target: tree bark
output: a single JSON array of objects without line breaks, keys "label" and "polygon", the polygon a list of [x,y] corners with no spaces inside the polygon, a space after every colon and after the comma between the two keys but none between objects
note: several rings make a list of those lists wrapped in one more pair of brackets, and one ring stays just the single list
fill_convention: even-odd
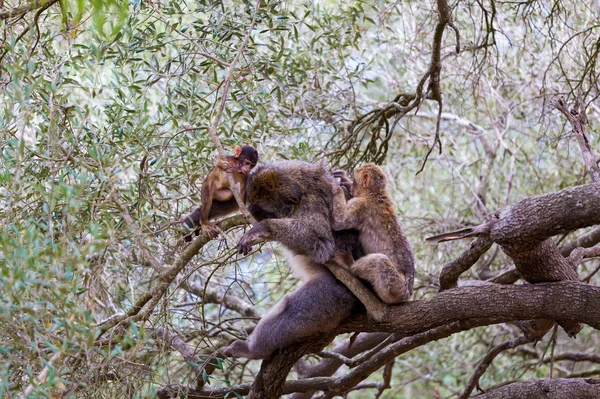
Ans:
[{"label": "tree bark", "polygon": [[261,365],[261,368],[252,386],[248,399],[273,399],[278,398],[284,393],[283,389],[286,378],[294,364],[306,354],[321,351],[334,337],[334,335],[327,335],[306,343],[298,344],[287,347],[275,352],[272,356],[264,360]]},{"label": "tree bark", "polygon": [[385,320],[378,322],[367,318],[364,314],[354,316],[336,329],[336,333],[359,332],[392,332],[402,336],[408,336],[449,323],[474,319],[482,319],[476,326],[506,322],[515,320],[552,319],[574,320],[585,323],[596,329],[600,329],[600,314],[597,310],[597,304],[600,299],[600,287],[572,281],[565,281],[556,283],[544,283],[528,285],[491,285],[480,287],[462,287],[446,290],[431,298],[412,301],[390,306]]},{"label": "tree bark", "polygon": [[587,378],[573,379],[565,379],[539,380],[532,380],[512,383],[490,391],[484,394],[473,397],[479,399],[511,399],[516,398],[539,399],[564,399],[568,398],[587,399],[595,399],[600,398],[600,379]]}]

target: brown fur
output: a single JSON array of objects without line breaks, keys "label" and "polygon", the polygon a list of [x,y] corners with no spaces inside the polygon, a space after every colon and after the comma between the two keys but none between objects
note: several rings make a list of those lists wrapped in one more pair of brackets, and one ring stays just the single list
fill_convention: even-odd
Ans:
[{"label": "brown fur", "polygon": [[[393,203],[387,190],[387,180],[383,171],[379,166],[372,164],[367,164],[355,170],[354,177],[353,198],[347,202],[341,189],[334,186],[335,194],[334,201],[333,230],[358,229],[360,242],[368,255],[359,259],[352,264],[345,263],[353,274],[369,282],[380,299],[385,303],[392,304],[407,300],[412,293],[414,277],[414,260],[410,246],[398,222]],[[335,259],[339,261],[344,258],[338,255]]]},{"label": "brown fur", "polygon": [[[190,213],[179,219],[190,230],[202,225],[212,239],[219,233],[215,228],[216,223],[208,221],[213,218],[226,215],[240,209],[234,196],[226,173],[231,173],[235,184],[239,187],[241,199],[245,198],[245,190],[247,177],[258,161],[258,153],[253,146],[239,146],[234,147],[233,155],[222,158],[217,158],[215,165],[203,182],[201,189],[201,206],[195,209]],[[185,241],[191,241],[192,235],[185,236]],[[195,230],[197,236],[200,230]]]}]

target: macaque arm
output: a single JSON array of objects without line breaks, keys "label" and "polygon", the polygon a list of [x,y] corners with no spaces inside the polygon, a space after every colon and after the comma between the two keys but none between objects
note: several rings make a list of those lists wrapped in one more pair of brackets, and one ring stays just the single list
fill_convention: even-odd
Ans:
[{"label": "macaque arm", "polygon": [[349,197],[351,197],[351,195],[353,187],[353,183],[348,177],[345,171],[341,170],[337,170],[332,173],[333,177],[340,179],[339,184],[342,187],[346,190]]},{"label": "macaque arm", "polygon": [[344,230],[356,228],[360,226],[364,212],[362,210],[363,206],[363,202],[360,197],[351,199],[348,203],[345,198],[343,190],[339,185],[334,189],[332,224],[333,230]]},{"label": "macaque arm", "polygon": [[200,225],[209,225],[209,219],[210,209],[212,205],[213,199],[216,189],[215,179],[216,177],[212,171],[211,171],[203,183],[201,189],[201,206]]},{"label": "macaque arm", "polygon": [[229,159],[233,157],[226,157],[218,156],[215,161],[215,167],[219,168],[221,170],[226,172],[230,172],[234,169],[233,168],[231,164],[231,159]]},{"label": "macaque arm", "polygon": [[[313,220],[309,223],[303,223],[299,219],[291,218],[284,218],[280,219],[266,219],[256,224],[247,232],[244,235],[238,244],[238,251],[243,254],[248,254],[251,250],[252,245],[258,242],[268,240],[279,242],[294,252],[309,256],[318,263],[325,263],[334,253],[335,246],[328,222],[324,220],[320,222]],[[315,229],[314,226],[323,226],[323,229]]]}]

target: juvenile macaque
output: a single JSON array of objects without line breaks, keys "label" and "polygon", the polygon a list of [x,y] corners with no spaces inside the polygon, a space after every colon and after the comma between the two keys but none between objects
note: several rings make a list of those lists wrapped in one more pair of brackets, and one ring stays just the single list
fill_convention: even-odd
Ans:
[{"label": "juvenile macaque", "polygon": [[356,232],[348,231],[332,232],[331,225],[332,199],[332,184],[336,181],[320,166],[294,161],[284,161],[257,167],[249,176],[246,194],[248,209],[258,221],[240,240],[238,246],[240,252],[246,254],[257,241],[270,240],[281,242],[290,251],[289,262],[296,273],[305,279],[305,284],[286,296],[262,318],[247,341],[238,340],[222,350],[227,356],[257,359],[268,357],[276,350],[305,340],[310,337],[332,331],[359,305],[359,301],[343,284],[334,277],[324,265],[337,251],[352,251],[358,256],[362,255]]},{"label": "juvenile macaque", "polygon": [[[247,176],[258,162],[258,153],[254,147],[249,145],[234,147],[233,155],[217,159],[213,168],[206,177],[201,188],[201,206],[195,209],[189,214],[180,218],[186,227],[191,229],[201,225],[213,239],[219,232],[214,228],[216,223],[208,221],[212,218],[226,215],[239,209],[228,180],[227,173],[231,173],[234,181],[239,190],[241,198],[244,199]],[[192,234],[185,237],[185,241],[191,241]]]},{"label": "juvenile macaque", "polygon": [[[335,255],[338,263],[347,268],[355,275],[369,282],[375,292],[384,303],[392,304],[407,300],[412,293],[414,277],[414,258],[409,244],[398,222],[393,203],[387,190],[387,179],[382,169],[374,164],[367,164],[355,170],[352,190],[353,198],[347,202],[341,186],[333,185],[334,192],[333,217],[332,225],[334,230],[358,229],[359,238],[366,255],[352,263],[351,258],[339,254]],[[337,171],[335,175],[343,181],[348,179]]]}]

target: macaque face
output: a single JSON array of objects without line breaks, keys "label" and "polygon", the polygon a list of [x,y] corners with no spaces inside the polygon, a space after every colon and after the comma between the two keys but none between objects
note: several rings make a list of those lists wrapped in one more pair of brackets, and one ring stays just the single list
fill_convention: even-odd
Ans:
[{"label": "macaque face", "polygon": [[244,159],[244,160],[239,162],[239,171],[245,175],[249,174],[256,164],[256,162],[252,162],[252,161],[248,159]]},{"label": "macaque face", "polygon": [[236,171],[245,175],[248,175],[257,163],[258,161],[258,153],[253,146],[242,146],[244,147],[237,146],[234,152],[234,156],[237,160],[237,164],[234,168]]}]

